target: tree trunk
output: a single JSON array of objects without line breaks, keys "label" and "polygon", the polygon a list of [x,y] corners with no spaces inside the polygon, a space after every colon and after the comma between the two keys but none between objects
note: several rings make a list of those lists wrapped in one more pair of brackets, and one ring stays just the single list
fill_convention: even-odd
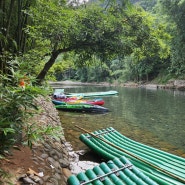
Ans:
[{"label": "tree trunk", "polygon": [[[4,55],[3,54],[4,43],[5,41],[3,37],[5,36],[5,28],[4,30],[5,26],[5,2],[4,0],[0,0],[0,9],[1,13],[0,20],[0,25],[1,31],[0,29],[1,33],[0,46],[0,55]],[[3,74],[5,70],[5,64],[3,59],[2,58],[1,56],[0,61],[0,74]]]},{"label": "tree trunk", "polygon": [[10,23],[13,10],[15,0],[11,0],[9,7],[8,16],[6,27],[7,32],[6,30],[6,37],[9,33]]},{"label": "tree trunk", "polygon": [[[28,24],[28,14],[26,14],[22,12],[21,11],[21,16],[22,18],[20,27],[21,31],[20,38],[20,50],[23,54],[25,51],[26,43],[27,35],[23,30]],[[31,4],[30,0],[27,0],[25,3],[24,7],[23,8],[27,10],[28,10],[31,5]]]},{"label": "tree trunk", "polygon": [[149,79],[147,78],[149,78],[147,73],[146,76],[147,83]]},{"label": "tree trunk", "polygon": [[21,41],[21,30],[22,32],[21,27],[22,14],[21,9],[21,0],[18,0],[17,4],[18,2],[18,12],[17,13],[18,21],[17,36],[17,41],[18,51],[20,51],[20,49],[21,45],[20,47]]},{"label": "tree trunk", "polygon": [[[1,34],[4,35],[5,35],[5,29],[4,31],[5,21],[5,5],[3,0],[0,0],[0,12],[1,10],[0,22]],[[0,55],[2,53],[3,47],[3,41],[2,40],[4,39],[0,39]]]},{"label": "tree trunk", "polygon": [[53,51],[49,60],[45,65],[41,72],[39,74],[36,79],[37,79],[37,83],[40,84],[41,84],[41,83],[44,79],[47,73],[52,66],[55,62],[55,61],[60,53],[58,50],[57,51]]}]

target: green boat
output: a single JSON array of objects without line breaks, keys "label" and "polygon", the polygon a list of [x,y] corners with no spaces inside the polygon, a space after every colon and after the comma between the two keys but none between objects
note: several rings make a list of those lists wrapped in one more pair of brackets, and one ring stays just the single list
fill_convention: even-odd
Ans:
[{"label": "green boat", "polygon": [[143,144],[130,139],[120,133],[113,128],[111,127],[105,129],[96,131],[92,133],[81,134],[79,139],[95,152],[105,159],[108,160],[112,160],[115,158],[119,158],[123,156],[129,159],[131,163],[135,166],[147,176],[157,183],[161,185],[185,185],[185,159],[183,158],[169,153]]},{"label": "green boat", "polygon": [[89,104],[82,103],[76,104],[71,104],[65,103],[63,102],[62,104],[58,105],[55,106],[55,108],[60,110],[67,111],[82,112],[100,113],[104,113],[109,111],[110,110],[102,106]]},{"label": "green boat", "polygon": [[129,160],[122,156],[123,157],[117,158],[112,159],[114,160],[109,160],[107,163],[103,162],[98,166],[96,166],[92,169],[89,169],[84,172],[79,173],[76,175],[71,175],[67,180],[68,185],[126,185],[124,184],[131,185],[158,185],[157,183],[148,177],[135,167]]},{"label": "green boat", "polygon": [[118,93],[119,92],[115,91],[111,90],[113,91],[98,92],[94,92],[80,93],[70,93],[64,94],[68,97],[74,96],[78,96],[79,98],[79,96],[84,97],[93,97],[106,96],[117,95]]}]

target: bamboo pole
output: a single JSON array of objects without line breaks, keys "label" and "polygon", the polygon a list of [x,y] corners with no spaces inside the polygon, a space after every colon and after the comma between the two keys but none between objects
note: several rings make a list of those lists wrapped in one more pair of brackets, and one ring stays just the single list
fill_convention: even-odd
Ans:
[{"label": "bamboo pole", "polygon": [[101,140],[106,143],[114,147],[119,150],[124,152],[133,157],[147,164],[160,171],[180,181],[184,183],[185,183],[185,179],[184,179],[173,174],[153,164],[137,156],[136,155],[129,152],[118,146],[117,146],[114,144],[100,137],[99,137],[92,133],[76,125],[74,126],[78,128],[81,130],[82,130],[87,133],[96,138]]}]

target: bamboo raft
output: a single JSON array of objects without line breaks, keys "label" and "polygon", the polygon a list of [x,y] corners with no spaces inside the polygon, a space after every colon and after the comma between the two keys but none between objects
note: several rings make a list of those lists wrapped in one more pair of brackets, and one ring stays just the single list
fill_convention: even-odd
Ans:
[{"label": "bamboo raft", "polygon": [[140,171],[134,166],[131,164],[129,160],[122,156],[120,159],[116,158],[112,160],[110,160],[106,163],[104,162],[99,165],[100,166],[96,166],[92,169],[88,169],[86,172],[82,172],[76,175],[73,175],[69,177],[67,181],[69,185],[96,185],[126,185],[124,184],[133,185],[158,185],[158,184],[149,178]]},{"label": "bamboo raft", "polygon": [[185,185],[185,159],[183,158],[146,145],[140,143],[132,140],[126,137],[117,131],[112,127],[101,130],[95,131],[92,133],[85,130],[76,126],[87,133],[80,135],[80,140],[84,143],[95,152],[102,157],[107,160],[114,160],[115,158],[126,157],[136,168],[147,176],[151,179],[156,183],[162,185]]}]

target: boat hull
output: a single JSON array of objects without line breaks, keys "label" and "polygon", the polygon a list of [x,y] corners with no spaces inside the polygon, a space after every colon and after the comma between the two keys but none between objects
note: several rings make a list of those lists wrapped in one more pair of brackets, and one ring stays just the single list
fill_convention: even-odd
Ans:
[{"label": "boat hull", "polygon": [[56,99],[52,99],[52,101],[55,105],[59,105],[64,103],[73,104],[80,104],[78,103],[85,104],[99,105],[103,105],[104,104],[104,100],[100,98],[97,98],[92,100],[86,99],[70,98],[62,98],[64,99],[60,98],[54,98]]},{"label": "boat hull", "polygon": [[67,111],[84,112],[99,113],[104,113],[110,111],[106,108],[98,105],[84,104],[73,104],[63,103],[65,104],[57,105],[56,104],[55,108],[60,110]]},{"label": "boat hull", "polygon": [[68,97],[78,96],[85,97],[92,97],[107,96],[116,95],[119,93],[116,91],[106,91],[104,92],[94,92],[80,93],[69,93],[65,95]]}]

